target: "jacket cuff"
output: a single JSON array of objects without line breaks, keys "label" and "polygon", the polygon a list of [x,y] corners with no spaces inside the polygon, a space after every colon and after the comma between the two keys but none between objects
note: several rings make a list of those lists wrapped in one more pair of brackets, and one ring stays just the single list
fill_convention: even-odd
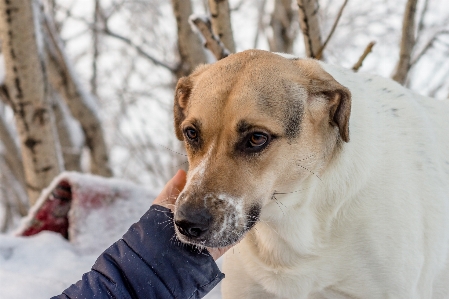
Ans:
[{"label": "jacket cuff", "polygon": [[206,249],[200,249],[189,244],[182,243],[177,239],[174,228],[173,218],[174,216],[171,210],[161,206],[153,205],[146,214],[125,233],[123,239],[133,251],[148,264],[154,273],[165,285],[174,298],[201,298],[213,289],[224,277],[212,257]]}]

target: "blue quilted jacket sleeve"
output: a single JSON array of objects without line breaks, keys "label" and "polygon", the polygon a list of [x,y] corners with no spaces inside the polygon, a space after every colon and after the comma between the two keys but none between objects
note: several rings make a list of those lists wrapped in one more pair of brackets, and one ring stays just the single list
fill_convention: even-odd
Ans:
[{"label": "blue quilted jacket sleeve", "polygon": [[200,250],[191,246],[181,243],[176,239],[173,224],[173,215],[170,210],[154,204],[138,223],[133,224],[125,235],[100,255],[90,272],[84,274],[81,280],[64,291],[61,295],[53,297],[58,299],[105,298],[144,298],[148,299],[157,298],[187,298],[202,298],[215,287],[224,276],[219,270],[213,259],[206,250]]}]

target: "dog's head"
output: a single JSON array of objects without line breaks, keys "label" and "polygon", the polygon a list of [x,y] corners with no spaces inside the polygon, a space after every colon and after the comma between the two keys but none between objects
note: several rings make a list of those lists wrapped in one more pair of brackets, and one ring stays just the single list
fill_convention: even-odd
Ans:
[{"label": "dog's head", "polygon": [[313,60],[288,59],[265,51],[249,50],[228,57],[214,64],[199,67],[192,75],[180,79],[176,88],[174,107],[175,128],[177,137],[185,142],[190,166],[186,185],[176,202],[175,217],[177,235],[181,241],[211,247],[222,247],[236,242],[258,221],[261,210],[272,201],[276,192],[289,190],[304,180],[319,173],[330,159],[331,154],[341,141],[349,142],[350,91],[338,83]]}]

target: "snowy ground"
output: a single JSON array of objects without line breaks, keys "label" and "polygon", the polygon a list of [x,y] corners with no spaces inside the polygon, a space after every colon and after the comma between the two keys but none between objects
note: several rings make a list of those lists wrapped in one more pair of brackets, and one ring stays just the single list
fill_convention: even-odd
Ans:
[{"label": "snowy ground", "polygon": [[[84,253],[74,245],[68,242],[58,234],[50,232],[43,232],[31,237],[18,237],[6,235],[0,235],[0,298],[5,299],[23,299],[27,298],[40,299],[49,298],[60,293],[66,288],[80,279],[83,273],[88,272],[95,261],[98,254],[94,253]],[[205,298],[212,299],[221,299],[219,285]]]},{"label": "snowy ground", "polygon": [[[0,298],[5,299],[22,299],[27,298],[40,299],[49,298],[60,293],[66,288],[81,278],[82,274],[88,271],[95,261],[98,254],[94,253],[87,254],[63,238],[58,234],[50,232],[43,232],[31,237],[18,237],[7,235],[0,235]],[[221,299],[219,286],[205,298],[212,299]],[[99,247],[98,251],[102,252]]]},{"label": "snowy ground", "polygon": [[[107,179],[94,176],[75,173],[63,173],[44,191],[35,208],[31,210],[29,217],[25,218],[19,232],[31,222],[32,214],[36,213],[39,202],[44,202],[60,179],[67,181],[71,184],[72,200],[69,215],[70,226],[69,231],[71,243],[57,233],[44,231],[29,237],[18,237],[12,234],[0,234],[0,299],[43,299],[59,294],[66,288],[80,279],[83,273],[88,272],[98,256],[102,252],[125,233],[131,224],[137,221],[146,211],[150,206],[157,193],[126,181],[115,179]],[[210,299],[221,299],[219,286],[205,298]]]}]

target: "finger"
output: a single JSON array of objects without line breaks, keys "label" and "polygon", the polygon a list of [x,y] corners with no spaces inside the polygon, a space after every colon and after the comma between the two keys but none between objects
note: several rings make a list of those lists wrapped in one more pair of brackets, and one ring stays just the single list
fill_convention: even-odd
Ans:
[{"label": "finger", "polygon": [[161,192],[154,201],[153,204],[156,204],[164,206],[168,208],[171,208],[175,202],[179,194],[185,186],[186,180],[186,173],[182,170],[178,170],[174,177],[167,183]]},{"label": "finger", "polygon": [[215,261],[221,257],[225,253],[236,244],[233,244],[226,247],[216,248],[207,248],[208,251]]}]

